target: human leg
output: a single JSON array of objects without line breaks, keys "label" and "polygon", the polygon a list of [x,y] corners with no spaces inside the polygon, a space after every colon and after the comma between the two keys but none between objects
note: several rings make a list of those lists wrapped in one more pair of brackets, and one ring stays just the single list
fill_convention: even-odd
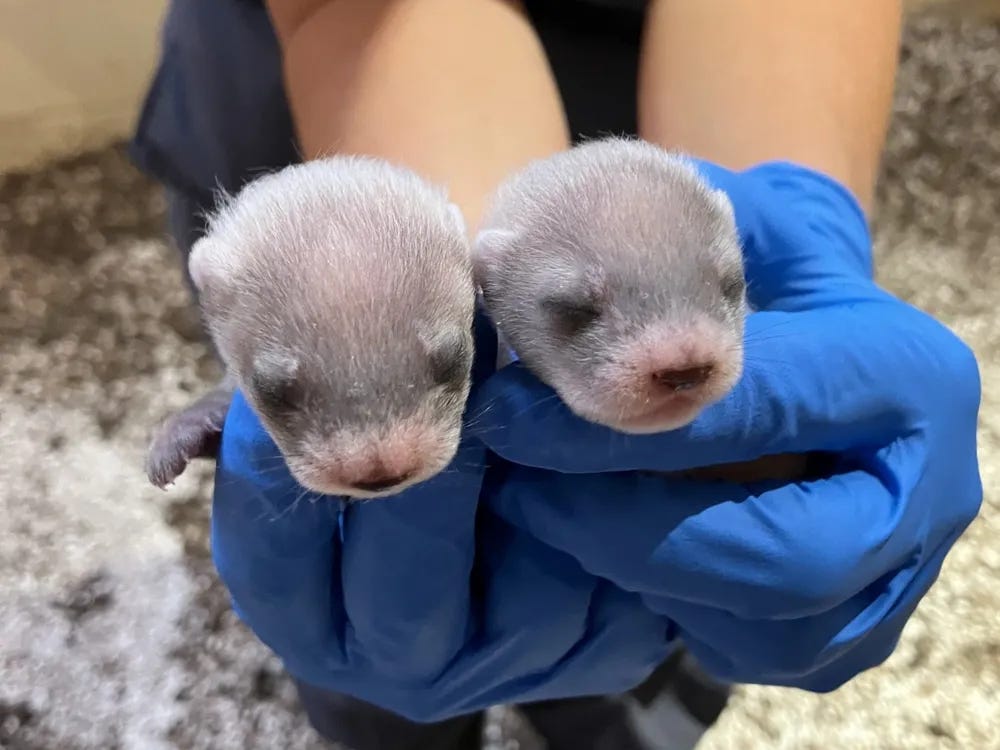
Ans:
[{"label": "human leg", "polygon": [[639,78],[639,134],[648,141],[684,151],[732,169],[742,169],[768,160],[791,161],[827,174],[851,190],[866,211],[870,211],[884,139],[890,117],[902,15],[901,0],[809,0],[772,0],[765,12],[755,0],[651,0],[647,14]]},{"label": "human leg", "polygon": [[333,693],[296,681],[300,702],[313,726],[323,737],[353,750],[479,750],[482,745],[482,736],[485,717],[482,712],[456,717],[440,722],[420,724],[406,719],[373,705],[345,695]]},{"label": "human leg", "polygon": [[569,138],[557,89],[535,32],[518,4],[501,0],[325,0],[306,0],[298,13],[278,0],[269,3],[282,48],[286,87],[299,141],[308,159],[332,153],[358,153],[390,159],[446,186],[474,231],[490,193],[512,171],[531,161],[569,147]]},{"label": "human leg", "polygon": [[728,702],[731,687],[712,678],[704,672],[682,646],[676,650],[647,680],[632,690],[620,695],[546,701],[519,707],[527,720],[546,742],[548,750],[692,750],[717,719]]}]

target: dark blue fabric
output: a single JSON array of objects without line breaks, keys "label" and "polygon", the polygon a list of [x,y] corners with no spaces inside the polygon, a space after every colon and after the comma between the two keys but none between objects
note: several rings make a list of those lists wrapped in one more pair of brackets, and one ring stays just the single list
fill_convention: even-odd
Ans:
[{"label": "dark blue fabric", "polygon": [[205,206],[210,206],[217,187],[232,192],[260,172],[280,168],[300,160],[283,83],[279,49],[266,9],[259,0],[171,0],[161,34],[161,59],[145,102],[131,147],[131,156],[143,170]]}]

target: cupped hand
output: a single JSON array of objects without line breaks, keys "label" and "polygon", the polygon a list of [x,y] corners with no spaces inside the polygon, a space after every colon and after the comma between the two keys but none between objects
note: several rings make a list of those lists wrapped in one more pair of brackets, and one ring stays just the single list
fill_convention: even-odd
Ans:
[{"label": "cupped hand", "polygon": [[[640,597],[587,573],[573,558],[505,522],[480,506],[479,498],[493,480],[486,475],[486,450],[478,439],[464,439],[452,464],[439,475],[392,498],[356,504],[305,492],[291,477],[276,447],[241,394],[237,392],[224,425],[213,499],[212,550],[216,566],[241,619],[304,682],[363,699],[417,721],[437,720],[501,703],[624,690],[640,682],[668,654],[673,638],[670,623],[644,606]],[[482,365],[477,365],[474,388],[483,380]]]},{"label": "cupped hand", "polygon": [[[478,390],[471,411],[481,439],[504,461],[503,480],[492,484],[491,507],[518,528],[576,559],[586,571],[641,596],[651,610],[670,618],[697,657],[716,675],[737,681],[794,685],[815,690],[831,690],[890,654],[906,620],[936,577],[946,553],[977,513],[983,496],[975,440],[981,387],[977,363],[970,349],[938,321],[880,289],[873,279],[870,239],[864,217],[851,196],[828,177],[789,163],[771,163],[738,173],[699,161],[703,174],[732,198],[743,243],[753,312],[747,324],[744,376],[732,393],[684,429],[655,435],[627,436],[581,421],[520,365],[505,367]],[[745,484],[685,481],[634,470],[669,472],[774,454],[826,451],[835,456],[831,474],[815,480]]]}]

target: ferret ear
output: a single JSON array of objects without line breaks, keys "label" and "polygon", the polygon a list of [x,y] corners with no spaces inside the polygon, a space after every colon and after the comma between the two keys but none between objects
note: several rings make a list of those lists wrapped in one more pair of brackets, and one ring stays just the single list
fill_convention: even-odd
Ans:
[{"label": "ferret ear", "polygon": [[188,270],[192,280],[199,293],[203,295],[210,291],[216,278],[220,277],[222,270],[222,265],[219,258],[217,243],[207,237],[201,237],[193,245],[188,258]]},{"label": "ferret ear", "polygon": [[300,366],[300,361],[295,355],[282,349],[263,349],[255,353],[252,363],[255,374],[266,380],[288,380],[293,379],[297,376]]},{"label": "ferret ear", "polygon": [[455,203],[449,203],[448,207],[451,218],[455,229],[464,237],[467,235],[468,229],[464,215],[460,208]]},{"label": "ferret ear", "polygon": [[473,243],[472,250],[472,261],[477,283],[481,285],[484,277],[497,266],[503,257],[517,243],[518,235],[515,231],[506,229],[487,229],[479,232]]},{"label": "ferret ear", "polygon": [[735,225],[736,222],[735,211],[732,201],[725,191],[718,189],[711,189],[711,196],[716,207],[723,217],[726,222]]}]

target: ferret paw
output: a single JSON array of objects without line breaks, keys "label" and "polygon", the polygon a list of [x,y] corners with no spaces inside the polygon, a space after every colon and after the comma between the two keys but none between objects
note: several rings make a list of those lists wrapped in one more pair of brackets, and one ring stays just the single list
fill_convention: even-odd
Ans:
[{"label": "ferret paw", "polygon": [[218,453],[225,410],[218,414],[196,405],[168,419],[153,438],[147,456],[145,470],[151,483],[163,490],[172,483],[184,472],[191,459],[202,458],[216,459]]}]

